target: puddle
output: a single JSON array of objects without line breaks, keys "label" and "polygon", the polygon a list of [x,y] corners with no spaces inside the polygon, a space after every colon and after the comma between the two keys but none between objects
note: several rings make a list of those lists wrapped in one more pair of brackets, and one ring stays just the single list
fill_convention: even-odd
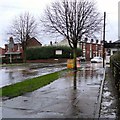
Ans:
[{"label": "puddle", "polygon": [[[26,79],[35,77],[40,76],[54,72],[64,69],[66,68],[62,66],[57,66],[53,67],[49,66],[51,67],[44,67],[40,68],[39,66],[41,65],[38,65],[38,67],[34,67],[34,65],[32,69],[32,66],[25,66],[27,67],[23,66],[5,67],[2,68],[1,66],[0,71],[0,77],[1,75],[0,80],[0,87],[6,86],[12,84],[19,82],[20,82]],[[35,66],[37,66],[36,64]]]}]

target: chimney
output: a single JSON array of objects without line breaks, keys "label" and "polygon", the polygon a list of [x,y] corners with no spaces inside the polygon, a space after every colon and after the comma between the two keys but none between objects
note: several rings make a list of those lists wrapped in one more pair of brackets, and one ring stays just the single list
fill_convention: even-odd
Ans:
[{"label": "chimney", "polygon": [[112,43],[112,41],[109,41],[109,43]]},{"label": "chimney", "polygon": [[9,43],[15,44],[14,43],[13,37],[10,37],[9,39]]},{"label": "chimney", "polygon": [[50,45],[52,46],[52,41],[50,41]]},{"label": "chimney", "polygon": [[91,43],[93,43],[93,41],[95,40],[91,39]]},{"label": "chimney", "polygon": [[85,41],[86,44],[88,40],[88,39],[86,36]]}]

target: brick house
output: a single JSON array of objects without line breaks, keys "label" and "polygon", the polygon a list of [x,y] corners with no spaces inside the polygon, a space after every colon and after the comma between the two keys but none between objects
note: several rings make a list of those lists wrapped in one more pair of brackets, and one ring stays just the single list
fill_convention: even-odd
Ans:
[{"label": "brick house", "polygon": [[30,38],[27,40],[27,47],[39,47],[43,45],[34,37]]},{"label": "brick house", "polygon": [[12,60],[22,59],[22,54],[23,52],[21,44],[17,43],[16,45],[14,42],[13,37],[10,37],[9,40],[9,44],[5,44],[5,54],[6,62],[9,63],[9,62],[11,63],[14,61]]},{"label": "brick house", "polygon": [[0,47],[0,58],[5,57],[5,49],[4,49]]},{"label": "brick house", "polygon": [[[19,43],[14,43],[13,37],[10,37],[9,40],[9,44],[5,44],[5,57],[6,59],[10,59],[10,63],[12,63],[12,60],[23,59],[23,52],[22,45]],[[27,47],[39,47],[43,45],[35,38],[33,36],[31,39],[30,37],[27,41]]]},{"label": "brick house", "polygon": [[89,42],[81,42],[80,45],[80,47],[83,51],[83,57],[85,57],[87,61],[88,61],[93,58],[93,57],[98,56],[102,57],[103,55],[102,51],[103,47],[103,44],[101,43],[95,42],[97,43]]}]

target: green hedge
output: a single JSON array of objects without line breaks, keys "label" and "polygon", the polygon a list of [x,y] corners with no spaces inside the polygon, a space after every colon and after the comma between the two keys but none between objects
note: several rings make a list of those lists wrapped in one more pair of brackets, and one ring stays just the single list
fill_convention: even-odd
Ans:
[{"label": "green hedge", "polygon": [[[66,46],[45,46],[43,47],[29,48],[26,50],[27,60],[33,60],[42,59],[57,58],[70,58],[70,56],[72,59],[73,55],[73,52],[71,48]],[[77,56],[81,56],[82,54],[82,50],[81,49],[77,49]],[[62,55],[57,55],[55,54],[56,50],[62,50]],[[71,54],[71,56],[69,55]]]},{"label": "green hedge", "polygon": [[113,62],[118,62],[116,63],[120,64],[120,51],[119,51],[115,53],[110,57],[110,66],[113,71]]},{"label": "green hedge", "polygon": [[117,52],[111,56],[111,60],[114,60],[120,62],[120,51]]}]

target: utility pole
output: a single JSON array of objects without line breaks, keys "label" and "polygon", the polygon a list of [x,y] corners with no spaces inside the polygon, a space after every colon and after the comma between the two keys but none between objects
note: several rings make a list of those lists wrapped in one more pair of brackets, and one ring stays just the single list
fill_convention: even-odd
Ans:
[{"label": "utility pole", "polygon": [[103,32],[103,69],[105,66],[105,50],[104,46],[105,42],[105,26],[106,16],[106,12],[104,12],[104,19]]}]

